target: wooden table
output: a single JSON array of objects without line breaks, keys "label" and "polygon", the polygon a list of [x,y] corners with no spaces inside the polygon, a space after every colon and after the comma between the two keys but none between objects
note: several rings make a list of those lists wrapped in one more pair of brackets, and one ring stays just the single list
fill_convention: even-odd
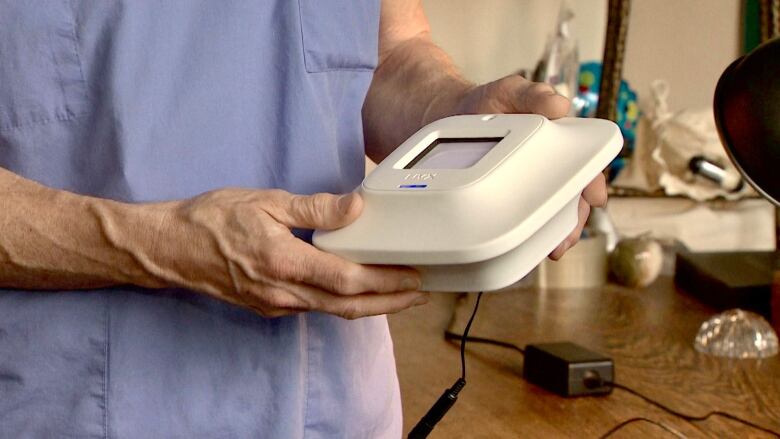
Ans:
[{"label": "wooden table", "polygon": [[[531,342],[571,341],[615,359],[616,380],[676,410],[692,415],[703,415],[714,410],[724,411],[775,431],[780,431],[780,356],[759,360],[727,360],[699,353],[693,349],[693,339],[701,323],[716,312],[676,291],[670,278],[661,278],[648,288],[633,290],[612,285],[592,290],[558,290],[510,289],[497,294],[484,294],[470,335],[500,339],[524,346]],[[634,417],[646,417],[663,424],[690,438],[719,437],[775,437],[716,415],[700,422],[686,422],[620,389],[608,396],[596,397],[562,398],[524,381],[522,377],[523,357],[515,351],[486,345],[467,344],[467,384],[457,403],[431,434],[430,438],[541,438],[560,437],[597,438],[621,422]],[[460,374],[459,345],[443,340],[443,332],[455,312],[454,331],[461,332],[473,307],[476,295],[435,294],[429,304],[390,317],[403,402],[405,432],[409,431],[437,398]],[[658,426],[645,422],[634,422],[617,431],[612,437],[677,437]]]}]

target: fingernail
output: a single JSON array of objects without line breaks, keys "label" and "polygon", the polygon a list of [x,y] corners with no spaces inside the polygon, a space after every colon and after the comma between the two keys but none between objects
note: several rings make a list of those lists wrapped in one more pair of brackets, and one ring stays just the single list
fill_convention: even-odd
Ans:
[{"label": "fingernail", "polygon": [[421,283],[417,280],[412,278],[406,278],[401,282],[400,286],[401,290],[407,291],[420,289],[419,288]]},{"label": "fingernail", "polygon": [[413,305],[416,306],[427,304],[429,301],[430,300],[429,295],[426,294],[419,297],[413,302]]},{"label": "fingernail", "polygon": [[352,199],[353,195],[351,192],[350,194],[342,195],[338,200],[338,205],[339,211],[343,214],[347,214],[349,211],[352,203]]}]

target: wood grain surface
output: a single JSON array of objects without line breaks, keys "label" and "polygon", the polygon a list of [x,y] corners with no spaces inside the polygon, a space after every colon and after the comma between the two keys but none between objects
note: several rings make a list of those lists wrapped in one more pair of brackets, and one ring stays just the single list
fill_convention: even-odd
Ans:
[{"label": "wood grain surface", "polygon": [[[634,290],[611,285],[600,289],[580,290],[558,290],[510,289],[484,295],[470,335],[499,339],[523,346],[529,343],[570,341],[614,358],[616,381],[685,414],[700,416],[712,411],[724,411],[775,431],[780,431],[780,356],[759,360],[729,360],[698,353],[693,347],[694,337],[701,323],[714,314],[713,310],[676,291],[670,278],[661,278],[648,288]],[[615,389],[609,396],[562,398],[522,380],[523,356],[512,350],[485,345],[467,344],[467,384],[455,406],[431,434],[430,438],[548,438],[552,437],[597,438],[621,422],[636,417],[646,417],[663,424],[678,434],[648,422],[634,422],[616,432],[611,438],[656,437],[776,437],[725,418],[715,415],[704,421],[689,422],[674,416],[623,390]],[[476,295],[434,294],[431,303],[390,317],[403,403],[405,432],[409,431],[439,396],[460,374],[459,345],[443,340],[443,331],[452,322],[452,331],[461,332],[472,310]]]},{"label": "wood grain surface", "polygon": [[[775,330],[780,335],[780,257],[778,257],[775,262],[775,266],[773,276],[772,290],[770,299],[771,301],[771,309],[772,323]],[[779,214],[777,220],[778,230],[780,230],[780,216]],[[778,235],[778,239],[780,242],[780,235]],[[780,208],[778,208],[778,212],[780,212]],[[777,247],[780,251],[780,246]]]}]

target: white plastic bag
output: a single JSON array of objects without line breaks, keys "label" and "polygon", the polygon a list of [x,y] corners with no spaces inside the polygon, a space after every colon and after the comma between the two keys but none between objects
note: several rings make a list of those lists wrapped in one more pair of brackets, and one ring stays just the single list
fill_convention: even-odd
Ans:
[{"label": "white plastic bag", "polygon": [[736,200],[754,193],[748,185],[742,185],[741,189],[734,191],[726,189],[713,182],[695,174],[688,168],[692,158],[702,156],[715,163],[725,170],[729,180],[736,181],[741,178],[738,172],[727,156],[718,136],[711,107],[698,110],[684,110],[674,113],[669,111],[667,103],[669,88],[665,81],[657,80],[651,84],[652,102],[642,110],[646,121],[640,129],[640,138],[628,169],[620,174],[613,183],[617,187],[623,187],[653,192],[661,188],[668,196],[681,195],[700,201],[721,197],[730,200]]}]

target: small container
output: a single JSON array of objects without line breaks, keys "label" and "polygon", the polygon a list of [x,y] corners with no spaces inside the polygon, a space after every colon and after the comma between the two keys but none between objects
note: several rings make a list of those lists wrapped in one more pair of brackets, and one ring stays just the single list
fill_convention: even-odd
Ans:
[{"label": "small container", "polygon": [[589,288],[601,287],[606,284],[608,270],[607,239],[604,234],[593,234],[589,236],[581,238],[577,244],[568,250],[560,260],[556,261],[546,259],[539,265],[537,280],[539,288],[560,289]]}]

